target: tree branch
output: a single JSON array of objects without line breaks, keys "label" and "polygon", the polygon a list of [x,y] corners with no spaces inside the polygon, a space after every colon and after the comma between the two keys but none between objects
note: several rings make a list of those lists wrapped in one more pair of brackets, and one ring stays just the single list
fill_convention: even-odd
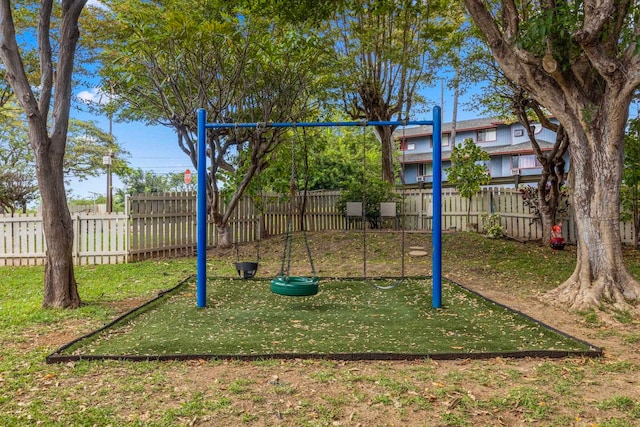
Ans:
[{"label": "tree branch", "polygon": [[52,51],[50,38],[51,22],[51,18],[53,6],[53,0],[42,0],[38,21],[37,38],[39,54],[39,62],[41,75],[40,84],[40,98],[38,102],[40,112],[43,117],[47,117],[49,110],[51,100],[53,81],[53,76]]},{"label": "tree branch", "polygon": [[54,105],[52,123],[51,138],[56,154],[61,160],[64,155],[67,133],[69,125],[70,100],[71,100],[74,59],[77,44],[79,37],[78,19],[87,0],[62,0],[62,6],[63,12],[62,21],[60,27],[60,49],[58,55],[58,66],[55,79],[55,91],[53,95]]},{"label": "tree branch", "polygon": [[[615,1],[586,0],[584,6],[585,15],[582,28],[572,33],[572,40],[582,47],[590,62],[600,75],[613,84],[613,75],[622,72],[616,60],[618,38],[623,27],[624,18],[628,13],[630,5],[629,0]],[[606,31],[607,24],[611,26],[610,30]]]},{"label": "tree branch", "polygon": [[40,114],[33,92],[26,76],[16,39],[16,35],[12,12],[9,0],[0,0],[0,57],[6,68],[6,77],[10,84],[18,100],[24,109],[28,120],[32,123],[37,123],[42,129],[45,124]]}]

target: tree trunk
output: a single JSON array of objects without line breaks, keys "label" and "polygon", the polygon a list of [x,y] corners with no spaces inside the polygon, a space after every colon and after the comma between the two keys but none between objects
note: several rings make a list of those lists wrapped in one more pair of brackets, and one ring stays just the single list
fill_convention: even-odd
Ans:
[{"label": "tree trunk", "polygon": [[567,305],[571,309],[586,309],[592,307],[597,307],[606,302],[622,309],[628,309],[632,307],[628,302],[640,299],[640,285],[629,273],[623,261],[619,222],[619,198],[622,168],[622,143],[615,144],[611,141],[622,141],[622,135],[617,135],[621,130],[602,119],[607,116],[603,114],[595,117],[589,132],[582,132],[582,127],[574,127],[568,130],[571,141],[581,141],[580,146],[572,146],[570,152],[574,178],[572,201],[577,229],[577,260],[576,267],[571,277],[558,287],[547,294],[548,299]]},{"label": "tree trunk", "polygon": [[640,240],[640,215],[638,203],[638,196],[634,196],[633,209],[632,208],[633,213],[632,217],[633,219],[633,243],[634,247],[638,248]]},{"label": "tree trunk", "polygon": [[232,246],[233,242],[231,228],[227,223],[222,225],[216,225],[217,234],[219,239],[218,246],[222,248],[228,248]]},{"label": "tree trunk", "polygon": [[[538,209],[540,216],[542,231],[542,240],[541,244],[544,246],[549,246],[551,241],[551,231],[553,226],[556,225],[556,217],[558,205],[558,200],[560,196],[557,180],[553,179],[550,183],[548,171],[545,171],[541,179],[538,184]],[[548,164],[543,167],[550,170],[550,168]]]},{"label": "tree trunk", "polygon": [[551,240],[551,230],[555,223],[555,218],[548,209],[540,209],[540,216],[542,231],[542,243],[541,241],[542,246],[546,246],[549,247]]},{"label": "tree trunk", "polygon": [[380,139],[382,152],[382,179],[392,185],[395,183],[395,178],[393,156],[395,150],[393,138],[393,130],[391,126],[383,126],[379,127],[376,127],[376,131]]},{"label": "tree trunk", "polygon": [[[81,303],[74,274],[73,253],[73,224],[66,201],[62,167],[56,164],[55,156],[49,154],[36,162],[36,170],[42,201],[43,229],[47,246],[45,264],[43,308],[77,308]],[[43,142],[38,146],[47,146]]]},{"label": "tree trunk", "polygon": [[[51,20],[54,2],[50,0],[40,2],[36,35],[38,52],[40,81],[37,99],[32,89],[34,85],[27,77],[17,41],[10,0],[0,0],[0,56],[6,69],[6,77],[25,112],[29,128],[29,139],[35,156],[36,172],[42,201],[43,217],[43,226],[47,247],[45,267],[43,307],[76,308],[81,304],[74,275],[73,260],[73,230],[64,185],[63,159],[65,154],[69,119],[74,58],[79,35],[78,19],[87,0],[63,0],[59,31],[56,38],[57,51],[55,67],[51,39]],[[51,124],[49,138],[48,120]]]},{"label": "tree trunk", "polygon": [[[530,15],[531,9],[520,9],[511,2],[488,3],[482,0],[465,0],[466,7],[480,31],[485,37],[494,57],[507,78],[516,85],[526,90],[534,100],[553,114],[566,130],[570,143],[571,166],[574,183],[572,198],[578,237],[576,270],[567,281],[548,294],[549,298],[575,309],[598,307],[607,302],[623,309],[631,309],[640,299],[640,285],[629,273],[623,261],[619,224],[620,196],[625,128],[629,114],[629,105],[640,83],[640,69],[635,40],[625,37],[628,20],[633,18],[633,3],[604,0],[585,7],[582,16],[558,7],[552,2],[539,2],[540,10]],[[521,43],[523,31],[543,16],[546,21],[544,37],[537,38],[540,43]],[[565,24],[571,20],[575,29],[568,32]],[[546,53],[540,58],[543,48]]]}]

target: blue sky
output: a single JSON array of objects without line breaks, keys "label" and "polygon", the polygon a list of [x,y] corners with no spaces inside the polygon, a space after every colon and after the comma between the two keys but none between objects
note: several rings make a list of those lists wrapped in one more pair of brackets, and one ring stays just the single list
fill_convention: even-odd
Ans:
[{"label": "blue sky", "polygon": [[[162,126],[148,126],[143,123],[137,122],[118,123],[114,121],[112,125],[113,134],[116,140],[129,154],[126,159],[132,168],[147,171],[151,171],[157,174],[183,173],[187,168],[194,169],[188,157],[178,148],[176,135],[170,128]],[[81,181],[73,178],[67,187],[73,198],[92,198],[97,194],[106,195],[106,174]],[[97,123],[99,127],[105,131],[109,130],[109,121],[107,117],[81,111],[76,108],[72,110],[71,115],[75,118],[83,120],[91,120]],[[93,89],[81,89],[74,94],[77,98],[98,102],[99,94]],[[124,186],[114,174],[113,181],[114,188],[120,188]]]},{"label": "blue sky", "polygon": [[[127,159],[131,167],[135,169],[139,168],[159,174],[182,173],[187,169],[191,169],[195,173],[188,157],[178,147],[176,135],[170,128],[161,126],[148,126],[143,123],[130,122],[126,123],[114,122],[112,130],[116,140],[130,155]],[[72,179],[68,188],[73,198],[93,198],[97,195],[106,195],[106,174],[83,181]],[[109,128],[109,122],[107,117],[92,114],[75,109],[71,112],[73,117],[83,120],[93,120],[106,132]],[[449,123],[452,119],[452,111],[453,93],[445,89],[444,98],[443,121]],[[77,98],[99,102],[100,95],[94,88],[79,88],[75,93]],[[458,120],[477,118],[477,114],[464,110],[463,102],[468,101],[474,93],[468,93],[459,101]],[[424,93],[432,105],[441,103],[442,94],[440,84],[439,86],[426,89]],[[431,108],[426,112],[410,118],[414,120],[431,120]],[[123,187],[122,183],[114,176],[113,185],[115,189]]]}]

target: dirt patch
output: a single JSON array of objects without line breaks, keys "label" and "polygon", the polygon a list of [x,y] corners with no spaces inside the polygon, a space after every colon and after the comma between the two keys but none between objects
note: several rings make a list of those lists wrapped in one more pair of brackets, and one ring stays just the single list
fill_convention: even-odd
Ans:
[{"label": "dirt patch", "polygon": [[117,316],[121,315],[137,308],[144,304],[149,299],[139,298],[129,298],[119,301],[113,301],[105,303],[108,307],[112,308]]},{"label": "dirt patch", "polygon": [[55,349],[87,333],[87,321],[78,319],[69,319],[52,325],[39,326],[37,329],[27,330],[17,336],[14,336],[14,342],[17,348],[26,351],[40,348]]}]

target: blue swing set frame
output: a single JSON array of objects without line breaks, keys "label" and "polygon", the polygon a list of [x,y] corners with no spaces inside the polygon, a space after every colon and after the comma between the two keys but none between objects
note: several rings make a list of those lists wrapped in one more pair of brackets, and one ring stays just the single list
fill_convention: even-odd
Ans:
[{"label": "blue swing set frame", "polygon": [[[242,128],[331,127],[399,126],[420,125],[427,125],[432,126],[433,150],[433,192],[432,269],[432,308],[441,308],[442,304],[442,158],[441,135],[441,108],[436,106],[433,110],[432,120],[402,121],[371,121],[349,122],[254,123],[206,123],[207,115],[205,109],[198,109],[197,114],[198,148],[198,172],[204,169],[206,177],[207,164],[206,147],[206,135],[207,129],[227,128]],[[197,184],[197,287],[196,295],[198,308],[206,307],[206,286],[207,214],[206,179],[200,179],[200,172]]]}]

